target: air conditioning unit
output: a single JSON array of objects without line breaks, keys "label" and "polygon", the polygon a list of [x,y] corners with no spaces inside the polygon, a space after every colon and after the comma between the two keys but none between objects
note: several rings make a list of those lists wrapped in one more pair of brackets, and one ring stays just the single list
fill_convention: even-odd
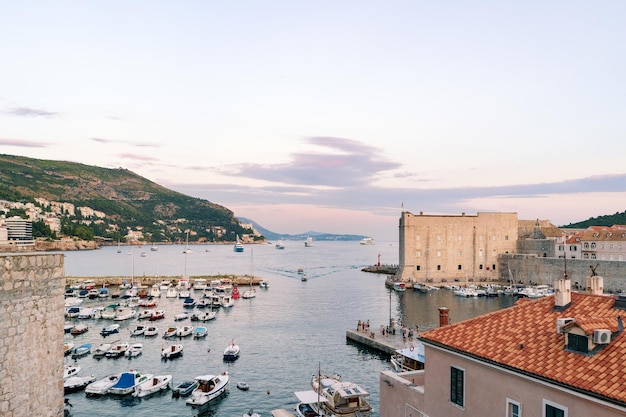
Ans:
[{"label": "air conditioning unit", "polygon": [[594,331],[593,342],[597,344],[606,344],[610,343],[611,339],[611,331],[607,329],[597,329],[595,330]]},{"label": "air conditioning unit", "polygon": [[575,319],[572,318],[557,318],[556,321],[556,330],[558,334],[562,334],[562,327],[571,322]]}]

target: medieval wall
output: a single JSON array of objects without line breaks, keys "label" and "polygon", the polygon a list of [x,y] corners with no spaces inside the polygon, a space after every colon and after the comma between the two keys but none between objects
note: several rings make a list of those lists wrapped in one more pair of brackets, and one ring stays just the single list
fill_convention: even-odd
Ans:
[{"label": "medieval wall", "polygon": [[64,258],[62,254],[20,254],[18,255],[0,255],[0,415],[4,417],[29,417],[33,416],[56,417],[63,415],[63,367],[64,281],[63,272]]}]

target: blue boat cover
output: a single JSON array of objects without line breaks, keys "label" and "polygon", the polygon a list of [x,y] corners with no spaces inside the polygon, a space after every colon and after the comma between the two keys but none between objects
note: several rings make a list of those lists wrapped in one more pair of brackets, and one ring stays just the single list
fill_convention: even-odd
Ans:
[{"label": "blue boat cover", "polygon": [[135,373],[123,372],[119,380],[114,386],[114,388],[129,388],[135,385]]}]

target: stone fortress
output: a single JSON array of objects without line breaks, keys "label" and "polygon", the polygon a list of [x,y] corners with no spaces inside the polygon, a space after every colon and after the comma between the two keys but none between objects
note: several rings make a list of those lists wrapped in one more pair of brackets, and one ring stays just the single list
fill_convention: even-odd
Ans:
[{"label": "stone fortress", "polygon": [[589,276],[591,267],[604,277],[605,292],[615,292],[625,289],[626,277],[623,270],[626,258],[626,226],[592,227],[587,230],[559,229],[546,220],[519,220],[516,213],[486,213],[480,212],[475,215],[427,215],[421,212],[417,215],[404,210],[399,221],[399,268],[394,278],[410,284],[419,282],[434,285],[464,285],[484,283],[515,284],[552,284],[566,273],[574,288],[584,289],[585,277]]}]

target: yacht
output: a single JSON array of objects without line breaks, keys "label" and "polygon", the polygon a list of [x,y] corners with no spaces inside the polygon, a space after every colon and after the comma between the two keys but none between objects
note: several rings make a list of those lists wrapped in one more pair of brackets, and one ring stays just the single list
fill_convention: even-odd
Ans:
[{"label": "yacht", "polygon": [[373,245],[375,244],[375,240],[371,237],[366,237],[362,239],[361,238],[360,243],[362,245]]}]

